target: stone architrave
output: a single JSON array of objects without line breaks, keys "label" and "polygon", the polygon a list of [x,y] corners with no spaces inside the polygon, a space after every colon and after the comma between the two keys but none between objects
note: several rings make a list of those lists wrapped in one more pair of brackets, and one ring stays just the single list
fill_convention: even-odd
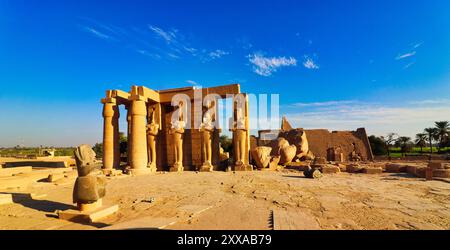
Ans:
[{"label": "stone architrave", "polygon": [[201,147],[202,157],[203,163],[199,170],[207,172],[208,171],[213,171],[214,166],[212,164],[212,135],[215,129],[214,125],[215,119],[215,103],[216,102],[212,101],[208,103],[206,112],[204,112],[203,121],[200,125],[199,131],[201,132],[201,139],[202,137],[201,143],[202,143]]},{"label": "stone architrave", "polygon": [[156,113],[156,109],[153,105],[152,107],[149,107],[148,114],[147,136],[148,159],[148,163],[147,167],[149,168],[151,172],[156,172],[157,168],[156,163],[156,137],[159,131],[159,125],[156,121],[155,117]]},{"label": "stone architrave", "polygon": [[184,170],[183,163],[183,139],[186,125],[184,120],[183,107],[184,105],[182,101],[181,101],[178,108],[176,112],[172,117],[171,123],[171,127],[168,133],[172,136],[174,159],[174,164],[170,168],[170,172],[181,172]]}]

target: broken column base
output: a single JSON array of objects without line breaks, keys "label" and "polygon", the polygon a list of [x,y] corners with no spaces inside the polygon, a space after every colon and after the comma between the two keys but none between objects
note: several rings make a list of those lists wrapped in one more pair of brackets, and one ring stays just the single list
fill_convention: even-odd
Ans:
[{"label": "broken column base", "polygon": [[134,176],[144,175],[154,173],[154,171],[153,171],[149,168],[143,168],[135,169],[129,168],[131,169],[127,169],[127,174]]},{"label": "broken column base", "polygon": [[174,165],[170,167],[169,172],[183,172],[184,170],[184,166],[183,168],[182,164],[175,163]]},{"label": "broken column base", "polygon": [[235,165],[234,167],[234,171],[253,171],[253,166],[248,164],[238,164],[240,165]]},{"label": "broken column base", "polygon": [[101,200],[97,201],[97,202],[89,204],[78,204],[78,210],[72,209],[62,211],[58,210],[56,212],[59,219],[66,220],[74,222],[82,222],[93,223],[98,221],[117,212],[119,208],[118,205],[103,206]]},{"label": "broken column base", "polygon": [[214,166],[211,163],[207,162],[203,164],[203,165],[199,167],[198,171],[203,172],[212,172],[214,170]]}]

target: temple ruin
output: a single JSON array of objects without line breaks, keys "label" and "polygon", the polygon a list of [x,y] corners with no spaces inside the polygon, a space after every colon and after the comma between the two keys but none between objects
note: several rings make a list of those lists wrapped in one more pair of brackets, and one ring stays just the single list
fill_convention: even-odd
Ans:
[{"label": "temple ruin", "polygon": [[[245,94],[240,92],[240,84],[232,84],[223,86],[197,89],[193,87],[180,88],[156,91],[143,86],[132,86],[131,91],[127,92],[120,90],[106,90],[106,96],[100,101],[104,104],[103,111],[104,122],[103,133],[103,171],[107,174],[120,167],[119,130],[119,105],[124,105],[127,112],[128,161],[127,172],[136,175],[153,172],[158,170],[171,171],[193,170],[206,171],[218,170],[220,157],[219,135],[221,131],[213,126],[217,121],[215,117],[217,110],[217,99],[233,97],[233,106],[234,114],[230,121],[233,140],[235,161],[232,167],[236,170],[251,170],[249,163],[249,143],[248,98]],[[175,112],[178,116],[177,120],[173,120]]]}]

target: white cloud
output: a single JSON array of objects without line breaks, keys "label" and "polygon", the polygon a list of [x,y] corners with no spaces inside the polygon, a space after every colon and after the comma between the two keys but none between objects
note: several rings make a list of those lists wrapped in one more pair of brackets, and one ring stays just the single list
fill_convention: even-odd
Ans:
[{"label": "white cloud", "polygon": [[403,69],[407,69],[416,63],[414,62],[410,62],[412,63],[409,63],[403,67]]},{"label": "white cloud", "polygon": [[89,32],[99,38],[104,39],[112,39],[112,37],[101,32],[91,27],[84,27],[84,31],[85,30]]},{"label": "white cloud", "polygon": [[212,59],[216,59],[220,58],[225,55],[227,55],[230,53],[222,50],[218,49],[216,50],[211,52],[207,55]]},{"label": "white cloud", "polygon": [[350,100],[344,100],[342,101],[329,101],[321,102],[303,103],[296,103],[292,104],[292,106],[299,107],[319,107],[330,106],[346,104],[351,104],[356,103],[356,101]]},{"label": "white cloud", "polygon": [[199,85],[196,81],[190,80],[186,80],[186,82],[195,86],[195,85]]},{"label": "white cloud", "polygon": [[162,38],[169,44],[173,41],[175,40],[176,36],[174,31],[165,31],[158,27],[149,25],[149,29],[151,30],[155,33],[160,37]]},{"label": "white cloud", "polygon": [[397,56],[396,59],[397,60],[399,60],[413,56],[416,54],[416,51],[414,51],[401,55]]},{"label": "white cloud", "polygon": [[254,72],[262,76],[269,76],[273,73],[277,71],[278,68],[285,66],[296,66],[297,62],[295,58],[293,57],[285,58],[287,57],[265,57],[261,54],[260,53],[256,53],[248,56],[250,62],[254,65],[253,68]]},{"label": "white cloud", "polygon": [[[287,114],[288,120],[292,122],[294,126],[312,129],[325,128],[331,130],[353,130],[359,127],[365,127],[369,134],[384,135],[390,132],[395,132],[403,135],[412,137],[417,133],[422,132],[425,127],[433,126],[434,121],[443,120],[448,120],[450,116],[450,100],[446,99],[439,99],[435,100],[409,101],[407,106],[357,102],[351,101],[335,101],[323,102],[331,105],[312,105],[307,108]],[[336,102],[336,106],[331,104]]]},{"label": "white cloud", "polygon": [[305,56],[304,63],[303,61],[303,66],[308,69],[319,69],[319,67],[309,56]]},{"label": "white cloud", "polygon": [[412,47],[416,48],[420,47],[423,43],[424,42],[421,42],[416,44]]}]

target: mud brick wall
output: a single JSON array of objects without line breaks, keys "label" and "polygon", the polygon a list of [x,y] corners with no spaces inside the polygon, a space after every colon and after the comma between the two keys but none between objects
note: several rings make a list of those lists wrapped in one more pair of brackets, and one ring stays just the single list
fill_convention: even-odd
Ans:
[{"label": "mud brick wall", "polygon": [[310,150],[317,156],[327,158],[327,152],[328,148],[340,146],[344,155],[344,160],[348,161],[351,153],[353,149],[352,143],[355,143],[356,147],[356,153],[360,154],[363,160],[373,160],[373,156],[372,153],[366,132],[364,128],[359,128],[355,131],[335,131],[331,132],[325,129],[319,129],[305,130],[309,145]]}]

